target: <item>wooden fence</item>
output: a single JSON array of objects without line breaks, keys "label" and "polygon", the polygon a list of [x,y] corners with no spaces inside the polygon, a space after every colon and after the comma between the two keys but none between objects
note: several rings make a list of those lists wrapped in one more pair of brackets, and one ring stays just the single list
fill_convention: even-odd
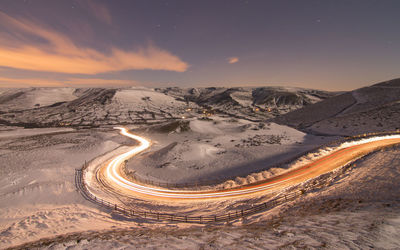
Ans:
[{"label": "wooden fence", "polygon": [[[195,216],[189,216],[181,214],[176,214],[164,213],[149,211],[142,211],[130,209],[110,202],[97,197],[90,192],[83,180],[83,173],[88,164],[84,164],[82,168],[75,170],[75,184],[77,189],[82,195],[87,200],[108,208],[120,213],[128,217],[136,217],[160,221],[180,222],[189,223],[199,223],[203,224],[208,223],[225,222],[248,216],[259,212],[267,210],[297,198],[304,194],[304,191],[295,191],[288,194],[282,194],[266,202],[244,209],[234,211],[219,215]],[[330,146],[347,141],[354,141],[354,140],[366,138],[374,136],[400,134],[400,131],[394,131],[390,132],[386,132],[372,133],[344,138],[344,139],[335,141],[312,150],[315,151],[323,147]],[[302,154],[305,155],[313,151],[310,151]]]},{"label": "wooden fence", "polygon": [[90,201],[108,208],[120,213],[128,217],[138,217],[160,221],[182,222],[191,223],[210,223],[230,221],[236,219],[254,214],[258,212],[263,211],[284,203],[288,201],[293,200],[303,194],[303,192],[299,191],[277,197],[264,203],[245,209],[238,210],[220,215],[196,216],[190,216],[179,214],[162,213],[150,211],[140,211],[126,208],[126,207],[115,204],[97,197],[88,190],[86,185],[83,181],[83,169],[75,169],[75,183],[77,188],[84,198]]}]

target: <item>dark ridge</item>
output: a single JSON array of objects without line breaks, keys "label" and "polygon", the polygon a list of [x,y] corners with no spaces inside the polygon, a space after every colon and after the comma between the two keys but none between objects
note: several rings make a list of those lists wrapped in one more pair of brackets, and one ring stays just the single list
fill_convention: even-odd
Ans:
[{"label": "dark ridge", "polygon": [[365,132],[384,131],[399,129],[400,115],[400,78],[382,82],[370,86],[357,89],[322,101],[282,115],[271,120],[275,122],[293,127],[302,130],[307,133],[316,134],[330,134],[351,135]]},{"label": "dark ridge", "polygon": [[111,102],[111,100],[114,96],[117,90],[118,89],[111,89],[91,88],[93,89],[88,89],[84,91],[80,97],[70,102],[66,105],[70,108],[77,107],[84,105],[88,103],[98,103],[103,105],[107,103]]},{"label": "dark ridge", "polygon": [[11,94],[3,96],[0,96],[0,104],[3,104],[10,101],[23,95],[24,95],[24,92],[20,91],[21,92],[18,92]]},{"label": "dark ridge", "polygon": [[395,78],[397,79],[394,79],[386,81],[373,85],[373,86],[386,87],[400,87],[400,78]]},{"label": "dark ridge", "polygon": [[[234,105],[239,105],[239,103],[234,100],[231,96],[231,94],[238,91],[238,89],[236,88],[231,88],[222,92],[216,93],[210,96],[204,95],[199,97],[198,102],[200,104],[214,105],[219,104],[225,104],[230,103]],[[216,90],[214,87],[213,90]]]},{"label": "dark ridge", "polygon": [[57,102],[48,106],[49,107],[56,107],[61,105],[65,103],[68,103],[64,101],[65,102]]},{"label": "dark ridge", "polygon": [[189,121],[183,120],[177,120],[164,124],[151,126],[146,129],[146,131],[156,132],[163,133],[170,133],[179,129],[179,132],[183,132],[191,130],[190,129]]},{"label": "dark ridge", "polygon": [[257,88],[252,92],[253,100],[253,104],[260,105],[276,106],[291,105],[306,105],[311,103],[311,101],[307,98],[306,98],[302,95],[297,93],[278,91],[267,88]]},{"label": "dark ridge", "polygon": [[275,118],[273,121],[278,123],[287,125],[292,126],[298,128],[304,128],[310,126],[319,121],[335,116],[356,103],[356,101],[351,92],[343,94],[329,98],[317,103],[310,105],[305,106],[302,108],[288,113]]}]

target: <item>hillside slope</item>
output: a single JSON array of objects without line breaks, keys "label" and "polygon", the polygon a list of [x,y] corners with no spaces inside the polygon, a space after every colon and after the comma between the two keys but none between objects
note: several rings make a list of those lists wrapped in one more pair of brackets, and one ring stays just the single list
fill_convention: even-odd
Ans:
[{"label": "hillside slope", "polygon": [[313,133],[343,135],[352,135],[362,133],[380,131],[395,130],[400,129],[400,79],[394,79],[389,81],[383,82],[370,86],[362,88],[333,97],[320,102],[289,113],[276,118],[274,121],[281,124],[287,125]]}]

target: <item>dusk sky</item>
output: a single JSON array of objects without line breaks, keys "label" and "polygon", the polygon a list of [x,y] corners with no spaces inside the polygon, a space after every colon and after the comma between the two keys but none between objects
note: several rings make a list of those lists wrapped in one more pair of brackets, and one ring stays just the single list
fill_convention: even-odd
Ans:
[{"label": "dusk sky", "polygon": [[400,0],[368,0],[262,1],[217,1],[183,1],[103,1],[1,0],[0,5],[0,87],[59,86],[81,87],[110,86],[139,86],[156,87],[175,86],[184,87],[207,86],[290,86],[332,90],[349,90],[400,76]]}]

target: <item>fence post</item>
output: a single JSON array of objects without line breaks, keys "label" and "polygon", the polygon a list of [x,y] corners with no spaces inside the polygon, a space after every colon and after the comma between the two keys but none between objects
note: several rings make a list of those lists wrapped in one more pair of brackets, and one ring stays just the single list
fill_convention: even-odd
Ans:
[{"label": "fence post", "polygon": [[217,220],[217,218],[215,214],[214,216],[214,222],[218,221]]},{"label": "fence post", "polygon": [[115,204],[115,210],[117,210],[117,204]]},{"label": "fence post", "polygon": [[187,216],[185,216],[185,222],[188,222]]},{"label": "fence post", "polygon": [[242,208],[241,213],[242,218],[244,216],[244,212]]}]

